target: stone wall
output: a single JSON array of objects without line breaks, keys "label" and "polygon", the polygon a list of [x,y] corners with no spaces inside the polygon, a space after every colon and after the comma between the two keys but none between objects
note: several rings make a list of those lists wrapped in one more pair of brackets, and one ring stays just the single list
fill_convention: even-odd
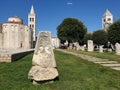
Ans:
[{"label": "stone wall", "polygon": [[0,34],[0,49],[4,48],[3,47],[3,36],[1,32]]},{"label": "stone wall", "polygon": [[0,62],[12,62],[17,60],[30,53],[34,51],[35,50],[31,49],[29,50],[21,51],[14,53],[7,53],[7,51],[0,52]]},{"label": "stone wall", "polygon": [[33,38],[32,33],[33,35],[32,30],[30,30],[26,25],[25,30],[25,36],[24,40],[25,46],[24,47],[25,49],[29,49],[33,47]]},{"label": "stone wall", "polygon": [[3,26],[3,34],[2,32],[3,36],[3,49],[9,49],[7,50],[12,49],[30,49],[32,46],[32,37],[31,39],[32,35],[32,30],[30,30],[30,28],[28,26],[16,24],[6,23],[4,23]]},{"label": "stone wall", "polygon": [[0,24],[0,33],[2,33],[2,24]]},{"label": "stone wall", "polygon": [[0,49],[2,49],[3,43],[2,45],[3,40],[2,29],[2,24],[0,24]]}]

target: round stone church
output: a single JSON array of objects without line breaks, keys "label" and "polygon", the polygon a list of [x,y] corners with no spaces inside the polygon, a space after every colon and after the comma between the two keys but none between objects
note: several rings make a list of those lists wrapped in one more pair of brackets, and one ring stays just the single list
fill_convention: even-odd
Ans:
[{"label": "round stone church", "polygon": [[[34,14],[34,12],[33,14],[34,10],[32,5],[32,9],[29,14],[28,23],[29,23],[28,26],[23,24],[23,20],[20,18],[16,16],[8,18],[8,21],[5,23],[0,24],[0,49],[5,50],[11,50],[16,49],[14,50],[18,49],[16,50],[21,49],[19,50],[24,49],[29,49],[33,47],[33,38],[36,37],[32,35],[35,35],[35,31],[37,30],[34,30],[35,26],[35,22],[34,24],[35,20],[34,22],[30,21],[31,17],[30,16],[32,12],[32,19]],[[34,28],[30,27],[32,22],[33,25],[32,26],[34,25]]]}]

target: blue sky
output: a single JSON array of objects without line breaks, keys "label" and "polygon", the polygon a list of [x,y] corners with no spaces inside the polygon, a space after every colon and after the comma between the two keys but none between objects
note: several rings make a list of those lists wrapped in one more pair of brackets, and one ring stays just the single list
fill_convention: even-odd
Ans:
[{"label": "blue sky", "polygon": [[37,34],[39,31],[43,31],[45,30],[50,31],[52,32],[52,36],[56,36],[56,27],[64,20],[62,19],[70,17],[72,18],[76,18],[83,22],[86,27],[87,27],[89,33],[102,28],[102,23],[101,19],[103,15],[107,8],[108,9],[109,9],[112,14],[113,14],[114,18],[114,20],[116,20],[120,18],[120,0],[1,0],[0,5],[0,22],[7,22],[8,17],[17,16],[23,19],[25,24],[27,25],[28,21],[28,13],[30,10],[32,5],[34,6],[35,12],[37,16]]}]

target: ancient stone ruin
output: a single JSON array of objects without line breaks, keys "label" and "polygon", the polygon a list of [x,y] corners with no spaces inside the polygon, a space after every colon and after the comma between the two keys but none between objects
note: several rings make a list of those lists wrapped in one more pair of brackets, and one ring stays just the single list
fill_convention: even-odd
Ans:
[{"label": "ancient stone ruin", "polygon": [[116,43],[115,46],[116,50],[115,48],[116,54],[116,55],[120,55],[120,44],[118,43]]},{"label": "ancient stone ruin", "polygon": [[103,53],[103,45],[99,46],[99,52],[102,53]]},{"label": "ancient stone ruin", "polygon": [[88,51],[93,51],[94,50],[93,41],[92,40],[88,40],[87,44],[88,42]]},{"label": "ancient stone ruin", "polygon": [[56,64],[53,51],[51,41],[51,33],[49,32],[39,32],[39,33],[36,45],[35,50],[32,61],[32,67],[29,72],[28,74],[28,78],[32,80],[33,80],[33,84],[41,83],[43,82],[52,81],[58,77],[58,72],[56,68]]}]

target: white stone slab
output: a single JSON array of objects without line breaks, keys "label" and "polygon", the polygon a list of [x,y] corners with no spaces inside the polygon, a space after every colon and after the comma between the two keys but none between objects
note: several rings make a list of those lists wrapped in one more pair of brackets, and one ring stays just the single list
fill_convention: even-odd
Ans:
[{"label": "white stone slab", "polygon": [[93,51],[94,47],[93,45],[93,41],[92,40],[88,40],[88,51]]},{"label": "white stone slab", "polygon": [[100,62],[95,62],[93,63],[104,64],[115,64],[119,62],[115,61],[100,61],[102,62],[98,61]]},{"label": "white stone slab", "polygon": [[112,67],[116,67],[120,66],[120,64],[102,64],[100,65]]}]

